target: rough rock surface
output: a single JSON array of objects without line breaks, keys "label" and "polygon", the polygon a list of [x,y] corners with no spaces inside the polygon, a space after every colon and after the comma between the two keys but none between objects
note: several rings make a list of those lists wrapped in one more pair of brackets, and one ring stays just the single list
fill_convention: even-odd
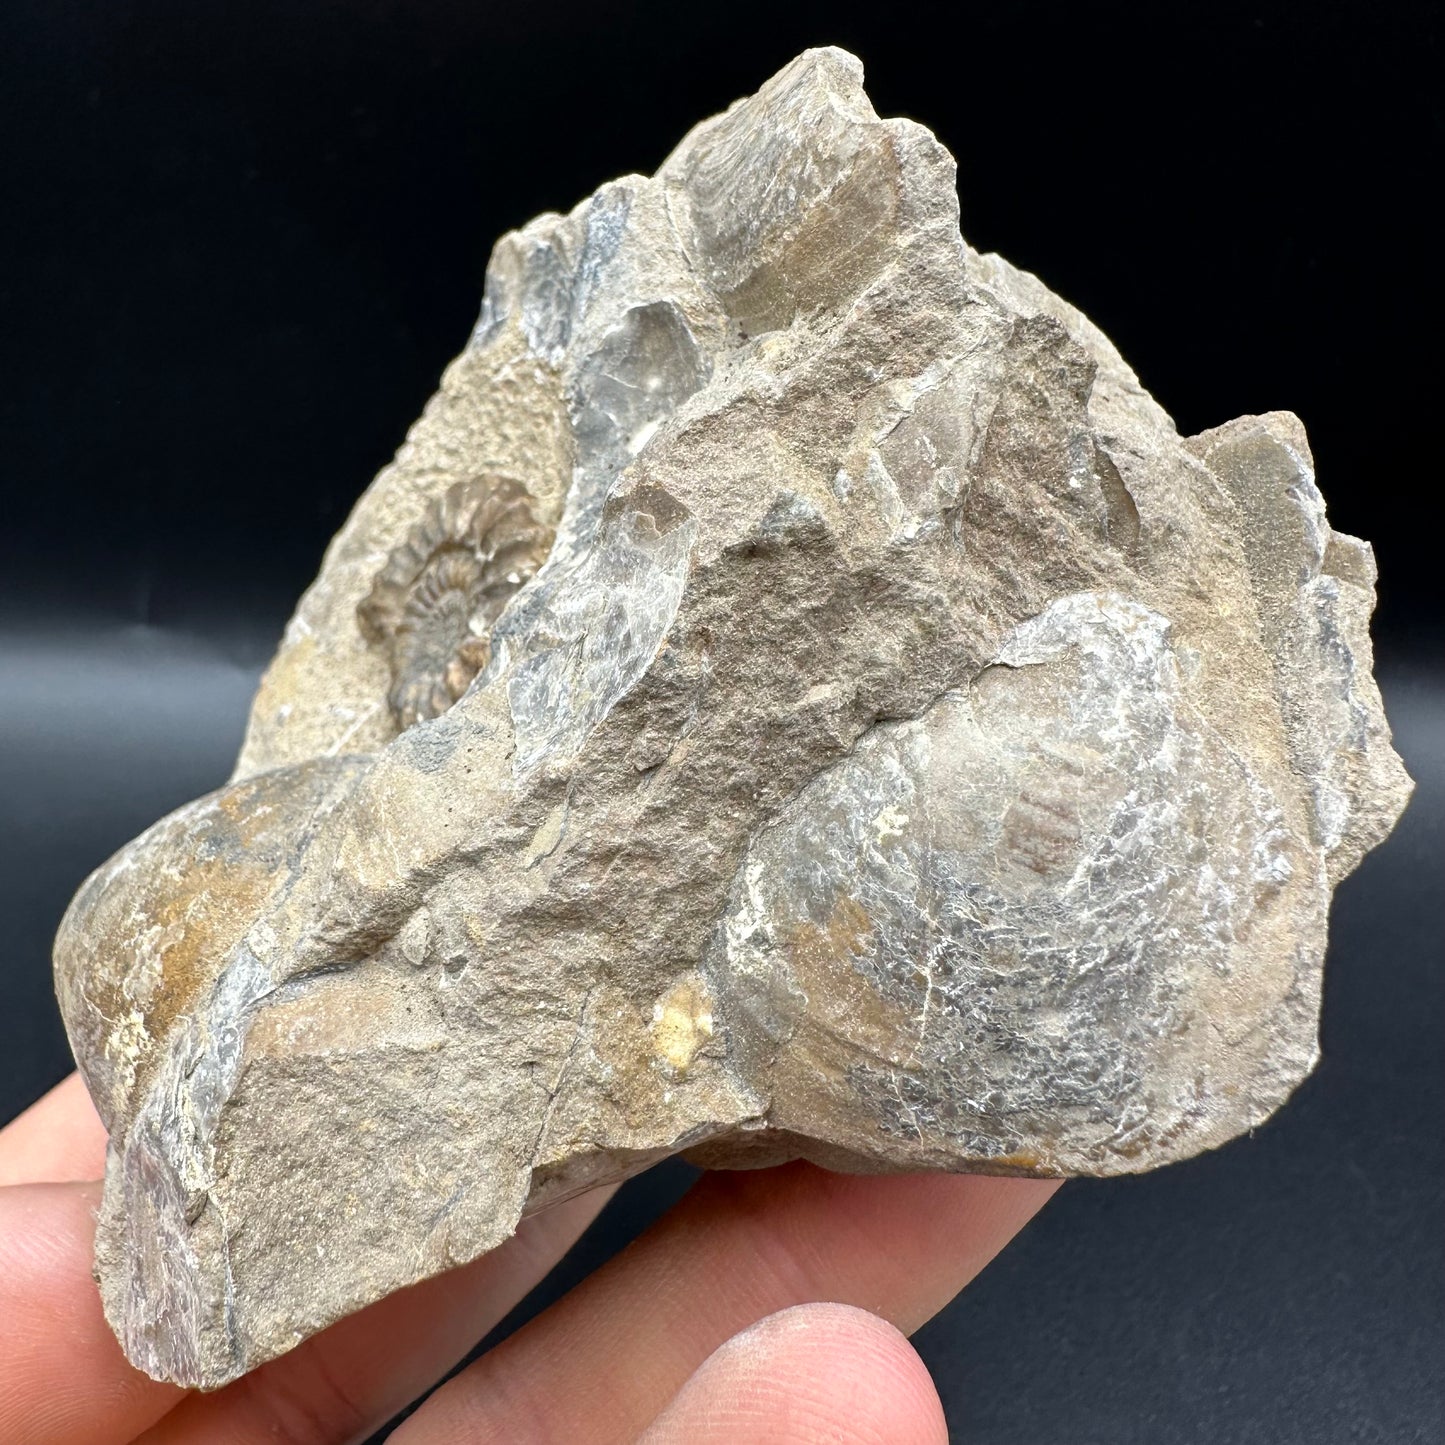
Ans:
[{"label": "rough rock surface", "polygon": [[77,1058],[113,1138],[96,1254],[105,1309],[131,1360],[158,1377],[216,1387],[381,1295],[494,1248],[528,1212],[676,1152],[739,1167],[803,1156],[833,1167],[1101,1175],[1146,1169],[1216,1145],[1264,1120],[1312,1068],[1330,888],[1391,826],[1409,793],[1370,672],[1371,549],[1329,529],[1300,423],[1275,413],[1183,439],[1101,333],[1035,279],[961,241],[952,158],[920,125],[873,115],[853,57],[827,49],[803,55],[750,98],[692,131],[654,178],[627,177],[499,242],[477,327],[413,430],[336,538],[261,687],[233,783],[161,822],[93,875],[69,911],[56,946],[58,990]]}]

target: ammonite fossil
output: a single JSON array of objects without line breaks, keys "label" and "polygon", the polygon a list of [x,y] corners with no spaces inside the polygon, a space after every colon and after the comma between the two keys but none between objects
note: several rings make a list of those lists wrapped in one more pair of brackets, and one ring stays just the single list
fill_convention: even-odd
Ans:
[{"label": "ammonite fossil", "polygon": [[537,517],[532,498],[519,483],[505,477],[485,476],[456,483],[428,506],[426,513],[391,555],[357,612],[364,635],[388,651],[393,683],[387,700],[401,729],[444,713],[459,699],[490,656],[490,628],[509,598],[536,572],[550,549],[554,531]]}]

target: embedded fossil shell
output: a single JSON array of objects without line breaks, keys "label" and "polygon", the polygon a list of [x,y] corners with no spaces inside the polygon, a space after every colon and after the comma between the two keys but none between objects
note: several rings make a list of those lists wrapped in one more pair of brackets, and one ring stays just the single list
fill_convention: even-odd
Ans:
[{"label": "embedded fossil shell", "polygon": [[511,596],[537,571],[551,546],[553,533],[537,516],[530,496],[520,484],[505,477],[487,476],[459,482],[430,504],[425,514],[389,558],[357,612],[364,635],[387,650],[393,679],[388,701],[400,729],[447,712],[490,658],[489,629]]},{"label": "embedded fossil shell", "polygon": [[[713,1168],[807,1159],[830,1168],[1042,1175],[1132,1173],[1213,1147],[1260,1124],[1313,1068],[1331,886],[1387,834],[1410,792],[1370,673],[1374,564],[1367,544],[1331,530],[1298,419],[1271,413],[1185,439],[1094,325],[1030,276],[963,243],[950,156],[921,126],[874,116],[852,56],[807,53],[752,97],[692,131],[654,179],[631,176],[498,242],[479,325],[401,450],[354,511],[282,645],[233,784],[162,821],[96,873],[69,910],[56,942],[57,987],[71,1041],[112,1136],[95,1254],[105,1310],[131,1361],[160,1378],[215,1389],[370,1301],[495,1248],[530,1214],[682,1150]],[[446,717],[393,737],[371,720],[387,688],[397,722]],[[555,553],[516,596],[547,550],[553,504],[567,520]]]}]

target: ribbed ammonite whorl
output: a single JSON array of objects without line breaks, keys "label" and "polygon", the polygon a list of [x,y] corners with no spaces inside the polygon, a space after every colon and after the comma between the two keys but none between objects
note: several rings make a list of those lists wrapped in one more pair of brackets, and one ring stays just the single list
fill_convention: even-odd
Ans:
[{"label": "ribbed ammonite whorl", "polygon": [[444,713],[459,699],[490,657],[490,628],[508,600],[538,569],[552,545],[553,531],[538,518],[531,497],[519,483],[506,478],[487,476],[457,483],[430,504],[424,516],[391,555],[357,612],[364,635],[387,650],[393,678],[388,701],[401,729]]}]

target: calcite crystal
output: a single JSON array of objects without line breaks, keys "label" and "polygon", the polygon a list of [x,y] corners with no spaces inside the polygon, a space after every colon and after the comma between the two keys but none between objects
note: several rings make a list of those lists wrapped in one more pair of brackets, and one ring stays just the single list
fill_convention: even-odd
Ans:
[{"label": "calcite crystal", "polygon": [[1268,1118],[1313,1066],[1330,889],[1391,827],[1409,792],[1370,671],[1371,549],[1328,527],[1301,424],[1278,412],[1184,439],[1096,327],[1033,278],[962,242],[951,156],[917,123],[875,117],[852,56],[820,49],[689,134],[653,178],[628,177],[499,241],[476,328],[394,460],[356,504],[265,674],[233,781],[154,826],[89,879],[64,920],[55,952],[59,995],[76,1056],[112,1138],[96,1254],[105,1310],[132,1361],[157,1377],[214,1388],[381,1295],[493,1249],[529,1212],[682,1150],[706,1165],[757,1166],[800,1156],[836,1169],[1104,1175],[1147,1169],[1217,1145]]}]

